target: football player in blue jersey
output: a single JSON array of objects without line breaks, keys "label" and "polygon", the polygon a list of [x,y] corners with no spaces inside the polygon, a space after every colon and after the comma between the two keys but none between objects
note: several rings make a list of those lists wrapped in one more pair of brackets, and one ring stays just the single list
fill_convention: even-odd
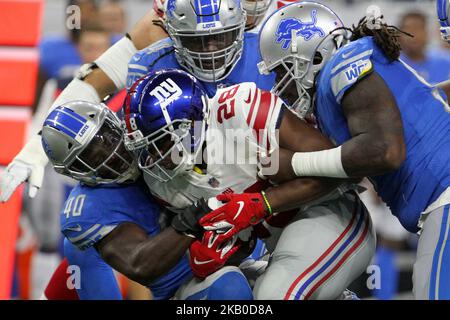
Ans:
[{"label": "football player in blue jersey", "polygon": [[[171,37],[162,40],[134,55],[130,62],[127,83],[128,89],[138,79],[149,72],[169,68],[184,69],[192,74],[201,81],[210,96],[214,95],[218,87],[225,87],[243,82],[255,82],[259,88],[269,90],[274,84],[274,75],[262,75],[258,73],[256,63],[259,59],[257,34],[244,32],[246,24],[246,15],[242,8],[239,0],[228,1],[212,0],[168,0],[166,4],[165,18],[162,25]],[[265,11],[269,6],[264,6]]]},{"label": "football player in blue jersey", "polygon": [[450,299],[450,244],[448,246],[450,197],[450,109],[440,88],[429,84],[399,58],[401,49],[398,40],[401,31],[384,23],[380,16],[369,15],[360,21],[351,31],[350,43],[341,47],[342,28],[340,18],[324,5],[311,2],[293,3],[278,10],[267,19],[260,32],[260,48],[263,61],[259,64],[262,72],[276,71],[277,78],[276,92],[287,101],[304,117],[314,111],[320,130],[335,142],[336,148],[320,152],[296,153],[292,158],[292,174],[296,176],[324,176],[342,178],[356,178],[369,177],[379,194],[408,231],[421,233],[413,275],[415,297],[419,299]]},{"label": "football player in blue jersey", "polygon": [[[121,90],[126,86],[130,87],[135,80],[149,71],[159,67],[181,67],[173,57],[174,46],[170,51],[170,40],[166,38],[167,34],[159,22],[164,15],[164,0],[156,0],[154,4],[154,10],[148,13],[123,37],[94,62],[87,64],[80,69],[78,74],[63,91],[50,108],[49,113],[56,107],[76,99],[80,99],[95,103],[101,102],[105,97]],[[222,80],[220,85],[233,84],[244,81],[256,81],[261,88],[270,88],[273,83],[272,77],[261,76],[256,72],[255,57],[258,53],[257,46],[257,35],[243,33],[242,24],[245,19],[239,6],[239,0],[234,2],[228,7],[228,1],[195,1],[181,0],[176,3],[172,1],[169,6],[171,13],[178,10],[173,8],[180,2],[185,9],[190,7],[195,8],[189,14],[191,24],[199,20],[199,27],[205,27],[202,32],[198,31],[195,25],[193,34],[199,37],[192,40],[192,44],[198,48],[199,42],[214,40],[214,44],[222,48],[231,41],[233,49],[227,50],[233,62],[227,70],[232,73],[226,79]],[[29,196],[34,198],[42,184],[44,167],[49,162],[42,148],[39,135],[34,135],[0,175],[0,201],[6,202],[19,185],[26,181],[30,184]],[[243,5],[248,17],[246,30],[251,29],[262,20],[265,13],[269,8],[271,1],[267,0],[256,1],[246,0]],[[128,68],[128,61],[136,54],[135,58],[131,61],[130,74],[127,82]],[[204,35],[208,25],[211,32],[211,38]],[[203,24],[203,20],[212,19],[214,23]],[[192,25],[176,30],[189,31]],[[225,7],[233,9],[233,13],[224,11]],[[211,89],[211,96],[216,89],[214,84]],[[207,60],[209,53],[200,55]],[[226,22],[219,16],[231,18]],[[154,47],[150,46],[161,40],[163,41]],[[243,54],[234,48],[241,48]],[[145,49],[143,53],[137,54],[141,49]],[[222,10],[222,14],[217,14],[217,10]],[[234,31],[226,32],[233,27]],[[242,45],[242,38],[246,39]],[[219,27],[223,22],[223,28]]]},{"label": "football player in blue jersey", "polygon": [[[77,291],[81,299],[115,299],[120,297],[111,267],[130,278],[150,288],[155,299],[167,299],[172,297],[182,284],[188,282],[192,277],[192,273],[185,253],[195,238],[202,238],[203,230],[197,222],[202,215],[210,210],[205,202],[201,201],[176,215],[172,220],[170,226],[162,230],[160,226],[161,209],[149,194],[145,185],[139,178],[140,173],[133,155],[124,148],[123,135],[118,117],[104,105],[80,101],[75,101],[56,108],[46,119],[42,132],[42,141],[44,149],[57,172],[75,178],[81,182],[71,191],[61,216],[61,230],[65,237],[65,254],[70,264],[78,266],[81,270],[81,283]],[[251,289],[245,277],[237,267],[230,266],[202,282],[202,298],[217,299],[252,299]],[[188,284],[181,289],[190,294],[177,293],[185,299],[198,297],[198,293]],[[227,257],[227,253],[221,248],[217,250]]]}]

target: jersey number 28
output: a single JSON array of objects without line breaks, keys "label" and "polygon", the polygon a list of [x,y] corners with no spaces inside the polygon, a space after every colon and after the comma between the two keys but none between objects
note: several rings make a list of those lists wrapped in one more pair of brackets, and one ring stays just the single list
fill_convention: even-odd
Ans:
[{"label": "jersey number 28", "polygon": [[227,120],[235,116],[235,102],[234,97],[238,91],[239,89],[239,85],[238,85],[228,90],[223,92],[220,96],[218,100],[218,104],[220,105],[217,111],[217,121],[221,124],[223,121],[223,119]]}]

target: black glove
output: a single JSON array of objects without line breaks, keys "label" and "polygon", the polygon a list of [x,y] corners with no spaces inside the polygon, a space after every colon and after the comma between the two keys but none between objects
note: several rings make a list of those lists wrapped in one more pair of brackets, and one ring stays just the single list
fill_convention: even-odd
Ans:
[{"label": "black glove", "polygon": [[191,237],[201,240],[203,236],[204,230],[202,226],[198,222],[203,216],[211,212],[213,210],[208,207],[206,200],[202,198],[176,215],[172,220],[171,224],[172,228],[179,232]]}]

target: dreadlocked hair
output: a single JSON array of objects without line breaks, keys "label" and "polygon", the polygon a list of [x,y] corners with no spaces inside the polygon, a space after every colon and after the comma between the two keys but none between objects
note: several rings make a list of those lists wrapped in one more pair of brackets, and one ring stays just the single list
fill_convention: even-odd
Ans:
[{"label": "dreadlocked hair", "polygon": [[354,41],[367,36],[372,36],[377,46],[381,48],[390,61],[398,60],[401,52],[401,46],[399,40],[402,33],[408,36],[413,37],[411,34],[405,32],[394,26],[388,25],[382,20],[383,16],[377,18],[372,16],[373,17],[365,17],[360,20],[357,26],[353,25],[351,30],[352,34],[350,41]]}]

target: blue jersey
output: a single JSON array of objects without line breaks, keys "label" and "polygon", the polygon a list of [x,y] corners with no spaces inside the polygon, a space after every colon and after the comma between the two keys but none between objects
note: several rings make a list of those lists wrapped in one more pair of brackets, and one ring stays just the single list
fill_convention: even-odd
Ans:
[{"label": "blue jersey", "polygon": [[319,75],[316,104],[316,114],[321,131],[340,145],[352,138],[341,105],[342,100],[346,92],[358,83],[358,81],[371,72],[377,72],[383,79],[395,98],[402,117],[407,154],[406,160],[399,169],[377,177],[371,177],[379,194],[407,230],[417,233],[420,214],[450,186],[450,116],[446,111],[447,105],[437,90],[414,72],[412,68],[401,61],[390,62],[371,37],[365,37],[349,44],[340,50],[326,65]]},{"label": "blue jersey", "polygon": [[[261,59],[258,44],[258,34],[246,32],[244,36],[244,42],[242,56],[232,71],[226,79],[215,83],[211,82],[202,82],[210,97],[214,96],[218,88],[229,86],[244,82],[255,82],[258,88],[269,91],[273,87],[275,79],[275,74],[265,75],[261,75],[258,70],[257,64]],[[170,68],[182,69],[176,59],[172,39],[166,38],[140,51],[131,58],[129,65],[127,84],[127,88],[131,87],[135,81],[147,73],[152,71]]]},{"label": "blue jersey", "polygon": [[[61,214],[61,229],[66,238],[74,245],[83,251],[89,249],[112,231],[119,225],[127,222],[137,224],[151,236],[155,236],[161,231],[159,223],[160,213],[160,208],[152,199],[144,183],[138,183],[130,185],[120,185],[114,184],[91,187],[79,183],[72,191]],[[174,268],[148,286],[156,299],[166,299],[172,297],[179,286],[192,276],[191,271],[187,257],[185,255]]]},{"label": "blue jersey", "polygon": [[448,54],[446,56],[438,53],[435,51],[428,51],[424,60],[420,62],[415,62],[410,59],[404,54],[400,57],[403,61],[415,69],[419,75],[423,77],[426,81],[432,84],[437,84],[446,80],[450,79],[450,58]]}]

